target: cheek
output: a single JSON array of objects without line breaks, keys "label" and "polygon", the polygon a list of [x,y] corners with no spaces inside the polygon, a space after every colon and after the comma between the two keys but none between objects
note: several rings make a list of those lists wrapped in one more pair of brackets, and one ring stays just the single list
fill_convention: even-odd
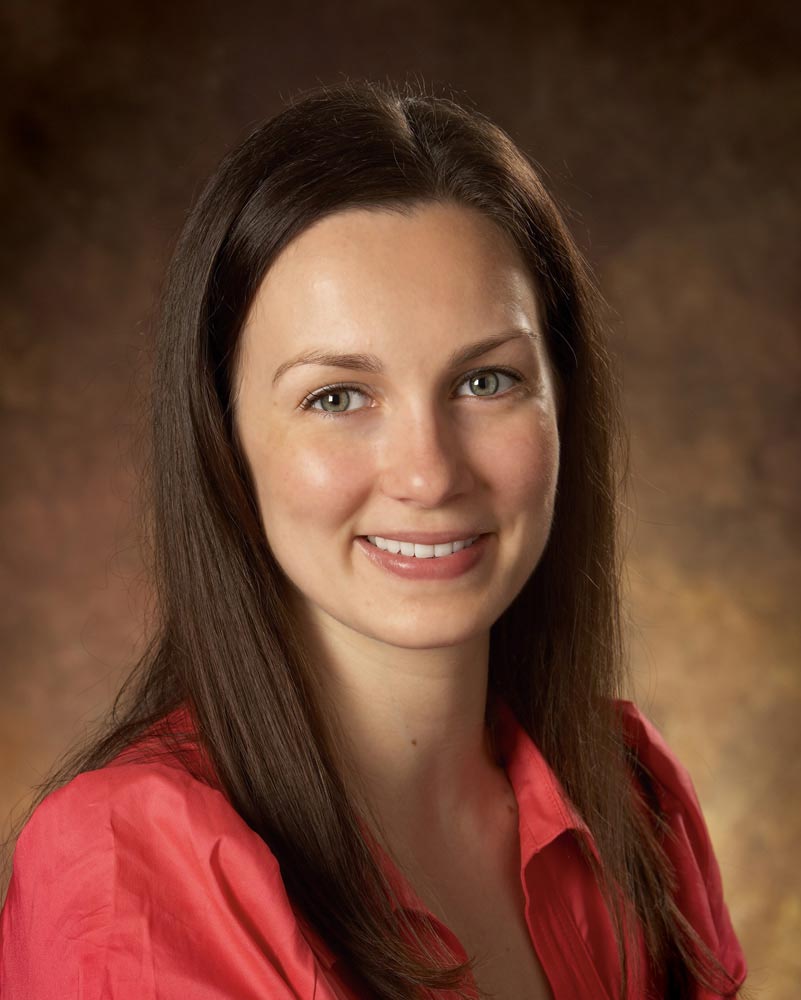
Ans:
[{"label": "cheek", "polygon": [[559,439],[555,422],[549,414],[541,414],[534,423],[529,419],[514,427],[508,428],[502,443],[486,453],[485,463],[490,481],[495,483],[501,501],[513,513],[525,509],[550,517],[553,511],[559,466]]},{"label": "cheek", "polygon": [[258,457],[254,470],[259,503],[268,539],[283,527],[295,525],[312,531],[315,526],[341,524],[356,507],[366,488],[367,472],[366,465],[352,445],[339,447],[331,437],[305,441],[296,439],[264,449]]}]

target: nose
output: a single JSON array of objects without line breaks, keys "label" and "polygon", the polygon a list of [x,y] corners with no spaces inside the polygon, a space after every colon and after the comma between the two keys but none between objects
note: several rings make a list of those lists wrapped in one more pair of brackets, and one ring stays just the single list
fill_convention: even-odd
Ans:
[{"label": "nose", "polygon": [[413,503],[423,507],[437,507],[470,490],[474,481],[465,447],[455,427],[440,413],[430,409],[410,417],[407,409],[403,418],[396,421],[390,432],[384,437],[381,461],[381,484],[384,493],[396,500]]}]

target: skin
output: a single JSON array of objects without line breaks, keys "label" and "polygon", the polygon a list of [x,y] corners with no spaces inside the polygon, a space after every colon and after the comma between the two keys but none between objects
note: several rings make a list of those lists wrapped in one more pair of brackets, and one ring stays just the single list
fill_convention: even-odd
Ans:
[{"label": "skin", "polygon": [[[316,222],[280,253],[261,285],[244,328],[235,390],[235,425],[254,480],[268,543],[293,587],[296,610],[331,704],[347,734],[353,779],[386,829],[418,859],[453,850],[454,842],[485,844],[494,835],[486,803],[508,801],[509,783],[489,752],[484,725],[490,628],[520,590],[539,561],[551,527],[559,462],[556,385],[539,321],[536,293],[524,262],[508,237],[480,212],[452,204],[425,203],[408,216],[385,210],[348,209]],[[484,557],[471,572],[450,581],[403,580],[370,563],[355,542],[356,536],[405,532],[472,528],[492,533]],[[293,366],[273,383],[277,369],[302,351],[314,349],[377,354],[384,366],[383,374],[318,365]],[[528,331],[453,371],[445,363],[455,349],[512,329]],[[323,401],[304,411],[299,404],[310,392],[339,381],[358,384],[359,390],[327,400],[348,412],[326,414]],[[519,387],[503,374],[480,396],[466,375],[501,365],[517,370],[523,379]]]}]

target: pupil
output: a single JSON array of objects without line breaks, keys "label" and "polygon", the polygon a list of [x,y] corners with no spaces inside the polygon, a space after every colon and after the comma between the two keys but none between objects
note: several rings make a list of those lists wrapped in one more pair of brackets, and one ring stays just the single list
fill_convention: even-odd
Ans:
[{"label": "pupil", "polygon": [[[497,374],[490,372],[476,376],[474,376],[472,380],[474,388],[478,389],[480,393],[486,392],[487,387],[480,383],[484,383],[489,379],[497,380]],[[496,386],[491,386],[489,394]]]},{"label": "pupil", "polygon": [[[326,403],[332,400],[340,399],[344,401],[344,397],[348,394],[343,391],[337,391],[339,392],[328,393],[325,399]],[[344,405],[337,406],[335,403],[330,409],[339,411],[344,409]]]}]

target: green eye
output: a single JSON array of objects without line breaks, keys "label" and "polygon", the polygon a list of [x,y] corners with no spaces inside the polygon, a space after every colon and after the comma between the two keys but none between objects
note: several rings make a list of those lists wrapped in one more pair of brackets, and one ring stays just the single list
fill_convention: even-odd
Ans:
[{"label": "green eye", "polygon": [[[337,414],[351,412],[347,405],[350,400],[351,394],[366,395],[358,386],[345,384],[323,387],[304,399],[301,405],[303,409],[314,409],[325,414]],[[322,408],[318,408],[314,405],[318,402],[322,403]],[[329,407],[325,405],[334,400],[333,405]]]},{"label": "green eye", "polygon": [[[342,412],[346,409],[346,405],[349,399],[349,395],[347,390],[339,390],[326,393],[323,396],[319,397],[319,401],[326,412]],[[331,400],[338,400],[338,405],[334,405],[329,408],[327,405]]]},{"label": "green eye", "polygon": [[486,395],[493,395],[497,389],[499,383],[498,374],[492,370],[487,372],[471,376],[469,382],[472,391],[479,396]]},{"label": "green eye", "polygon": [[470,394],[479,397],[492,397],[500,395],[505,395],[508,390],[501,386],[500,379],[506,378],[514,385],[522,381],[522,377],[512,370],[500,369],[486,369],[468,374],[461,384],[470,386]]}]

